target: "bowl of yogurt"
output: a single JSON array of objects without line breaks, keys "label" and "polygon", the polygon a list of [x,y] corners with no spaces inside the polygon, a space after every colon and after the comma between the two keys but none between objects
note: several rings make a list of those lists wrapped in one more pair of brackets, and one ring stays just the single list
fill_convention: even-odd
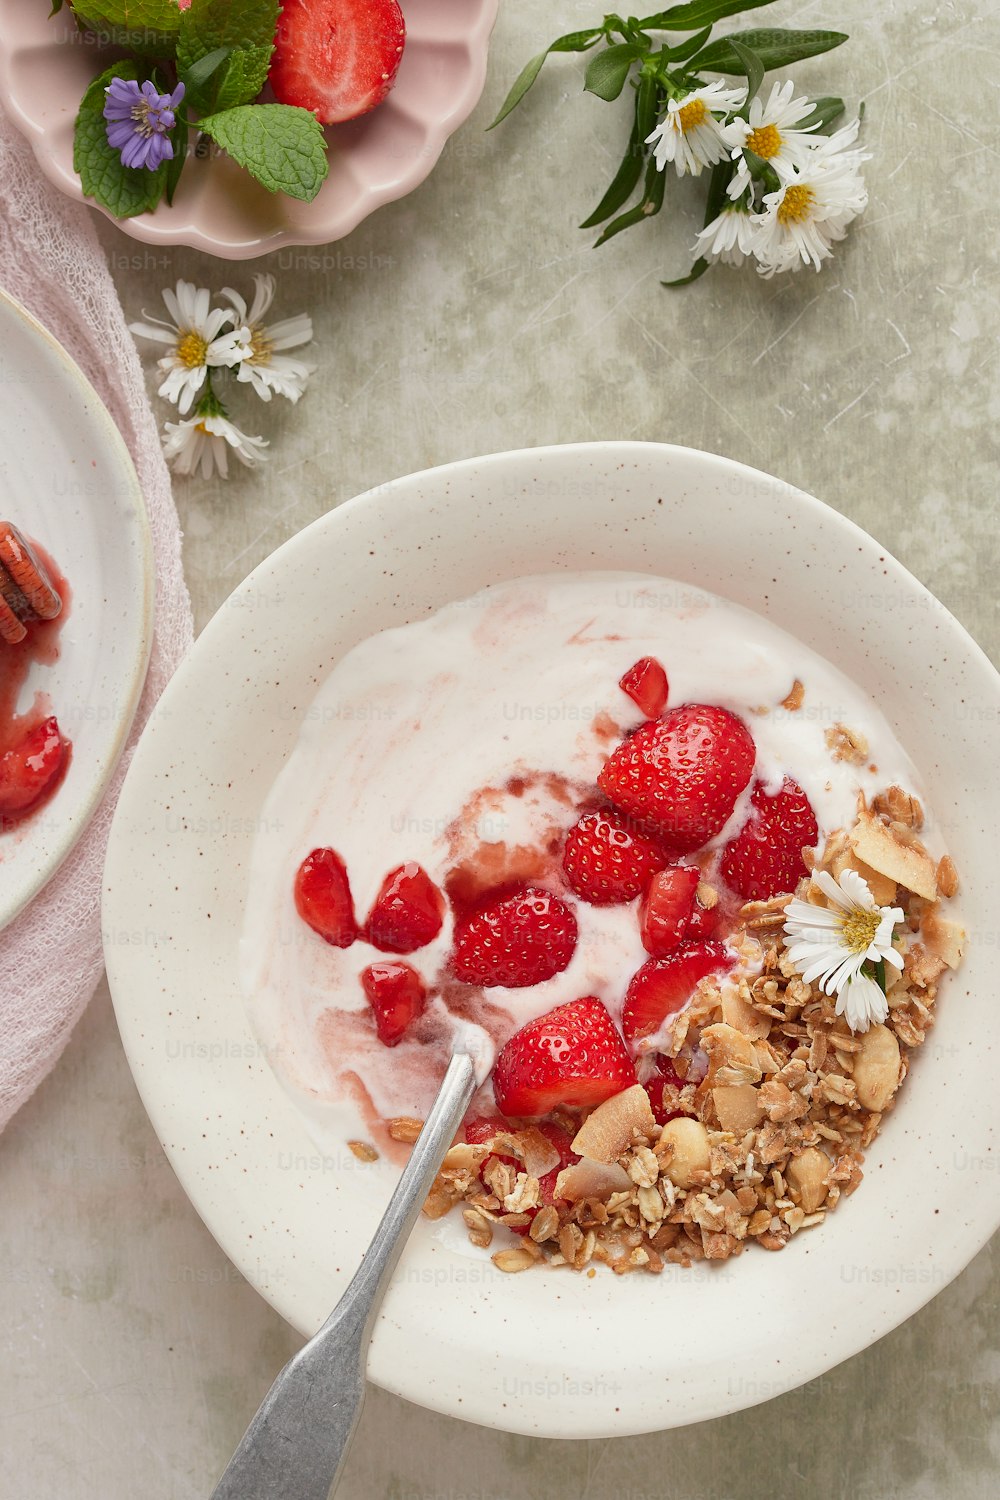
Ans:
[{"label": "bowl of yogurt", "polygon": [[[162,934],[139,952],[108,947],[109,972],[125,1045],[148,1109],[196,1206],[236,1264],[303,1334],[317,1328],[351,1275],[389,1194],[406,1136],[378,1136],[380,1121],[421,1116],[455,1036],[476,1032],[486,1066],[512,1031],[583,995],[599,997],[617,1025],[628,980],[646,958],[632,908],[576,902],[573,956],[539,985],[487,987],[471,1005],[442,981],[456,937],[459,905],[449,900],[437,936],[407,958],[429,994],[421,1032],[388,1049],[375,1042],[358,974],[381,956],[361,928],[388,870],[414,861],[438,888],[496,857],[495,883],[551,884],[553,849],[586,803],[612,747],[643,721],[616,684],[636,659],[663,660],[673,703],[714,703],[741,719],[754,736],[756,782],[773,794],[791,773],[814,809],[820,845],[893,785],[923,806],[919,845],[932,870],[947,856],[962,876],[955,909],[967,938],[962,965],[942,978],[932,1033],[865,1160],[868,1179],[818,1230],[795,1236],[781,1256],[753,1253],[714,1266],[676,1256],[655,1280],[546,1265],[525,1276],[503,1275],[452,1214],[418,1225],[376,1331],[368,1372],[375,1382],[436,1409],[518,1431],[570,1437],[645,1431],[719,1415],[814,1377],[906,1318],[962,1268],[996,1226],[985,1172],[990,1140],[990,924],[998,891],[986,832],[995,795],[982,715],[997,712],[997,676],[961,626],[874,541],[822,503],[730,460],[661,445],[610,442],[496,455],[399,480],[333,511],[257,568],[210,625],[167,694],[130,771],[111,840],[106,926]],[[291,892],[297,864],[315,846],[335,847],[349,872],[361,936],[347,947],[325,943],[300,923]],[[749,815],[745,797],[703,852],[710,861]],[[835,755],[843,729],[860,732],[863,754]],[[664,1339],[649,1337],[649,1319],[663,1319]],[[938,899],[916,894],[917,917]]]}]

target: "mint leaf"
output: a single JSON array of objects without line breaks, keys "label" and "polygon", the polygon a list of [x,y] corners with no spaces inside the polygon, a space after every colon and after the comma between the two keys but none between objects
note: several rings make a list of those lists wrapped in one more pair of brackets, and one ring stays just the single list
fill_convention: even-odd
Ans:
[{"label": "mint leaf", "polygon": [[[255,100],[266,82],[280,7],[279,0],[192,0],[190,8],[181,14],[177,51],[178,69],[187,87],[190,107],[201,112],[223,112]],[[197,71],[197,63],[220,49],[227,49],[229,60],[205,79]]]},{"label": "mint leaf", "polygon": [[128,168],[123,165],[120,154],[108,144],[106,122],[103,115],[106,87],[114,77],[137,81],[142,77],[133,62],[124,60],[109,68],[92,82],[84,95],[76,121],[74,144],[74,169],[78,172],[85,195],[94,199],[116,217],[126,218],[154,209],[162,196],[166,183],[166,162],[154,172],[144,168]]},{"label": "mint leaf", "polygon": [[710,43],[691,60],[691,69],[739,75],[745,73],[744,61],[739,52],[739,46],[752,50],[763,63],[767,71],[783,68],[802,60],[836,48],[848,40],[847,34],[834,31],[814,30],[800,31],[765,28],[733,34]]},{"label": "mint leaf", "polygon": [[177,0],[74,0],[73,11],[90,29],[99,31],[108,28],[120,28],[126,32],[138,35],[172,35],[178,31],[183,13],[178,9]]},{"label": "mint leaf", "polygon": [[325,137],[317,119],[308,110],[281,104],[243,105],[199,120],[199,128],[211,138],[271,192],[283,192],[296,199],[311,201],[317,194],[328,172]]}]

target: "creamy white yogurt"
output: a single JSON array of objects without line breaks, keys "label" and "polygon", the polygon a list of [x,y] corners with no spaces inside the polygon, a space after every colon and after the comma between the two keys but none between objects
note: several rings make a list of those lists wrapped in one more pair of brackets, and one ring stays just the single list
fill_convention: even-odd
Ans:
[{"label": "creamy white yogurt", "polygon": [[[388,870],[415,859],[439,885],[464,861],[558,887],[558,853],[538,862],[537,849],[555,848],[594,791],[597,775],[618,738],[643,717],[616,684],[640,656],[655,655],[668,671],[671,707],[691,700],[723,705],[744,719],[758,748],[755,775],[775,790],[789,773],[809,794],[823,836],[853,820],[859,786],[870,794],[894,782],[921,796],[918,776],[876,705],[836,668],[786,632],[743,608],[685,585],[649,576],[594,572],[527,578],[494,586],[423,621],[377,634],[344,656],[305,713],[297,745],[267,798],[254,851],[241,950],[241,980],[254,1030],[324,1146],[356,1134],[378,1135],[377,1119],[426,1112],[455,1043],[477,1046],[482,1073],[491,1066],[496,1042],[533,1016],[586,993],[601,997],[617,1020],[627,982],[647,956],[639,940],[635,905],[601,908],[574,901],[580,939],[568,969],[537,987],[464,993],[464,1015],[455,1014],[460,988],[452,984],[429,1001],[420,1041],[407,1037],[391,1051],[377,1042],[358,975],[370,963],[387,957],[361,941],[344,951],[326,944],[298,918],[292,894],[296,868],[311,848],[332,845],[347,865],[358,918],[363,920]],[[866,767],[833,760],[823,734],[837,722],[864,733],[871,749]],[[443,974],[453,933],[450,913],[437,940],[407,958],[432,990]],[[733,836],[747,816],[749,787],[715,844]],[[805,686],[804,702],[796,713],[780,707],[797,677]],[[930,825],[923,836],[934,853],[939,841]]]}]

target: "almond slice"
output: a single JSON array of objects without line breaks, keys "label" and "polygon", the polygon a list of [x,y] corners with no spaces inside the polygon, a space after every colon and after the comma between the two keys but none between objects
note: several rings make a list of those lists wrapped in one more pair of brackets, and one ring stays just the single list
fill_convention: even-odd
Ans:
[{"label": "almond slice", "polygon": [[724,1022],[753,1041],[762,1040],[768,1036],[772,1023],[771,1018],[757,1009],[737,991],[730,989],[723,994],[721,1005]]},{"label": "almond slice", "polygon": [[713,1098],[721,1129],[741,1137],[758,1124],[763,1112],[758,1090],[750,1083],[714,1088]]},{"label": "almond slice", "polygon": [[957,968],[963,955],[966,935],[965,930],[957,923],[940,917],[932,910],[926,913],[921,924],[921,934],[928,950],[935,955],[949,968]]},{"label": "almond slice", "polygon": [[878,817],[862,810],[850,834],[850,841],[857,856],[874,870],[888,877],[916,894],[933,901],[937,896],[935,863],[920,843],[904,844]]},{"label": "almond slice", "polygon": [[859,1105],[873,1113],[882,1113],[898,1087],[900,1080],[900,1048],[894,1033],[882,1024],[870,1028],[861,1038],[861,1050],[856,1056],[853,1075]]},{"label": "almond slice", "polygon": [[536,1127],[531,1126],[517,1132],[501,1131],[490,1141],[491,1150],[515,1156],[522,1162],[525,1170],[530,1176],[541,1177],[558,1165],[560,1158],[558,1150]]},{"label": "almond slice", "polygon": [[762,1071],[754,1047],[749,1038],[729,1024],[719,1023],[706,1028],[701,1032],[700,1045],[709,1058],[708,1084],[722,1087],[744,1083],[756,1083],[761,1079]]},{"label": "almond slice", "polygon": [[590,1198],[605,1200],[613,1193],[632,1190],[633,1185],[625,1170],[616,1163],[603,1163],[584,1158],[580,1162],[563,1169],[557,1177],[553,1196],[572,1202],[578,1202]]},{"label": "almond slice", "polygon": [[634,1144],[636,1133],[651,1138],[657,1134],[657,1126],[646,1090],[641,1084],[636,1084],[603,1102],[589,1115],[572,1142],[573,1151],[596,1162],[607,1163],[616,1161],[626,1149]]}]

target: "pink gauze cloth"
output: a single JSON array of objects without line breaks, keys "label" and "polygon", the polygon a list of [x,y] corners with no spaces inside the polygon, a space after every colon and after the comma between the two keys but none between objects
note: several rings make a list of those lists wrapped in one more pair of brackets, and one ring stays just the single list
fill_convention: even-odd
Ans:
[{"label": "pink gauze cloth", "polygon": [[52,1068],[98,983],[103,969],[100,921],[102,871],[112,814],[137,738],[155,702],[192,639],[192,616],[181,564],[180,529],[154,417],[146,396],[139,359],[88,211],[66,199],[42,176],[30,149],[0,109],[0,285],[51,331],[94,385],[123,436],[137,470],[151,528],[156,574],[156,627],[147,679],[125,752],[93,820],[50,882],[0,936],[0,1130]]}]

